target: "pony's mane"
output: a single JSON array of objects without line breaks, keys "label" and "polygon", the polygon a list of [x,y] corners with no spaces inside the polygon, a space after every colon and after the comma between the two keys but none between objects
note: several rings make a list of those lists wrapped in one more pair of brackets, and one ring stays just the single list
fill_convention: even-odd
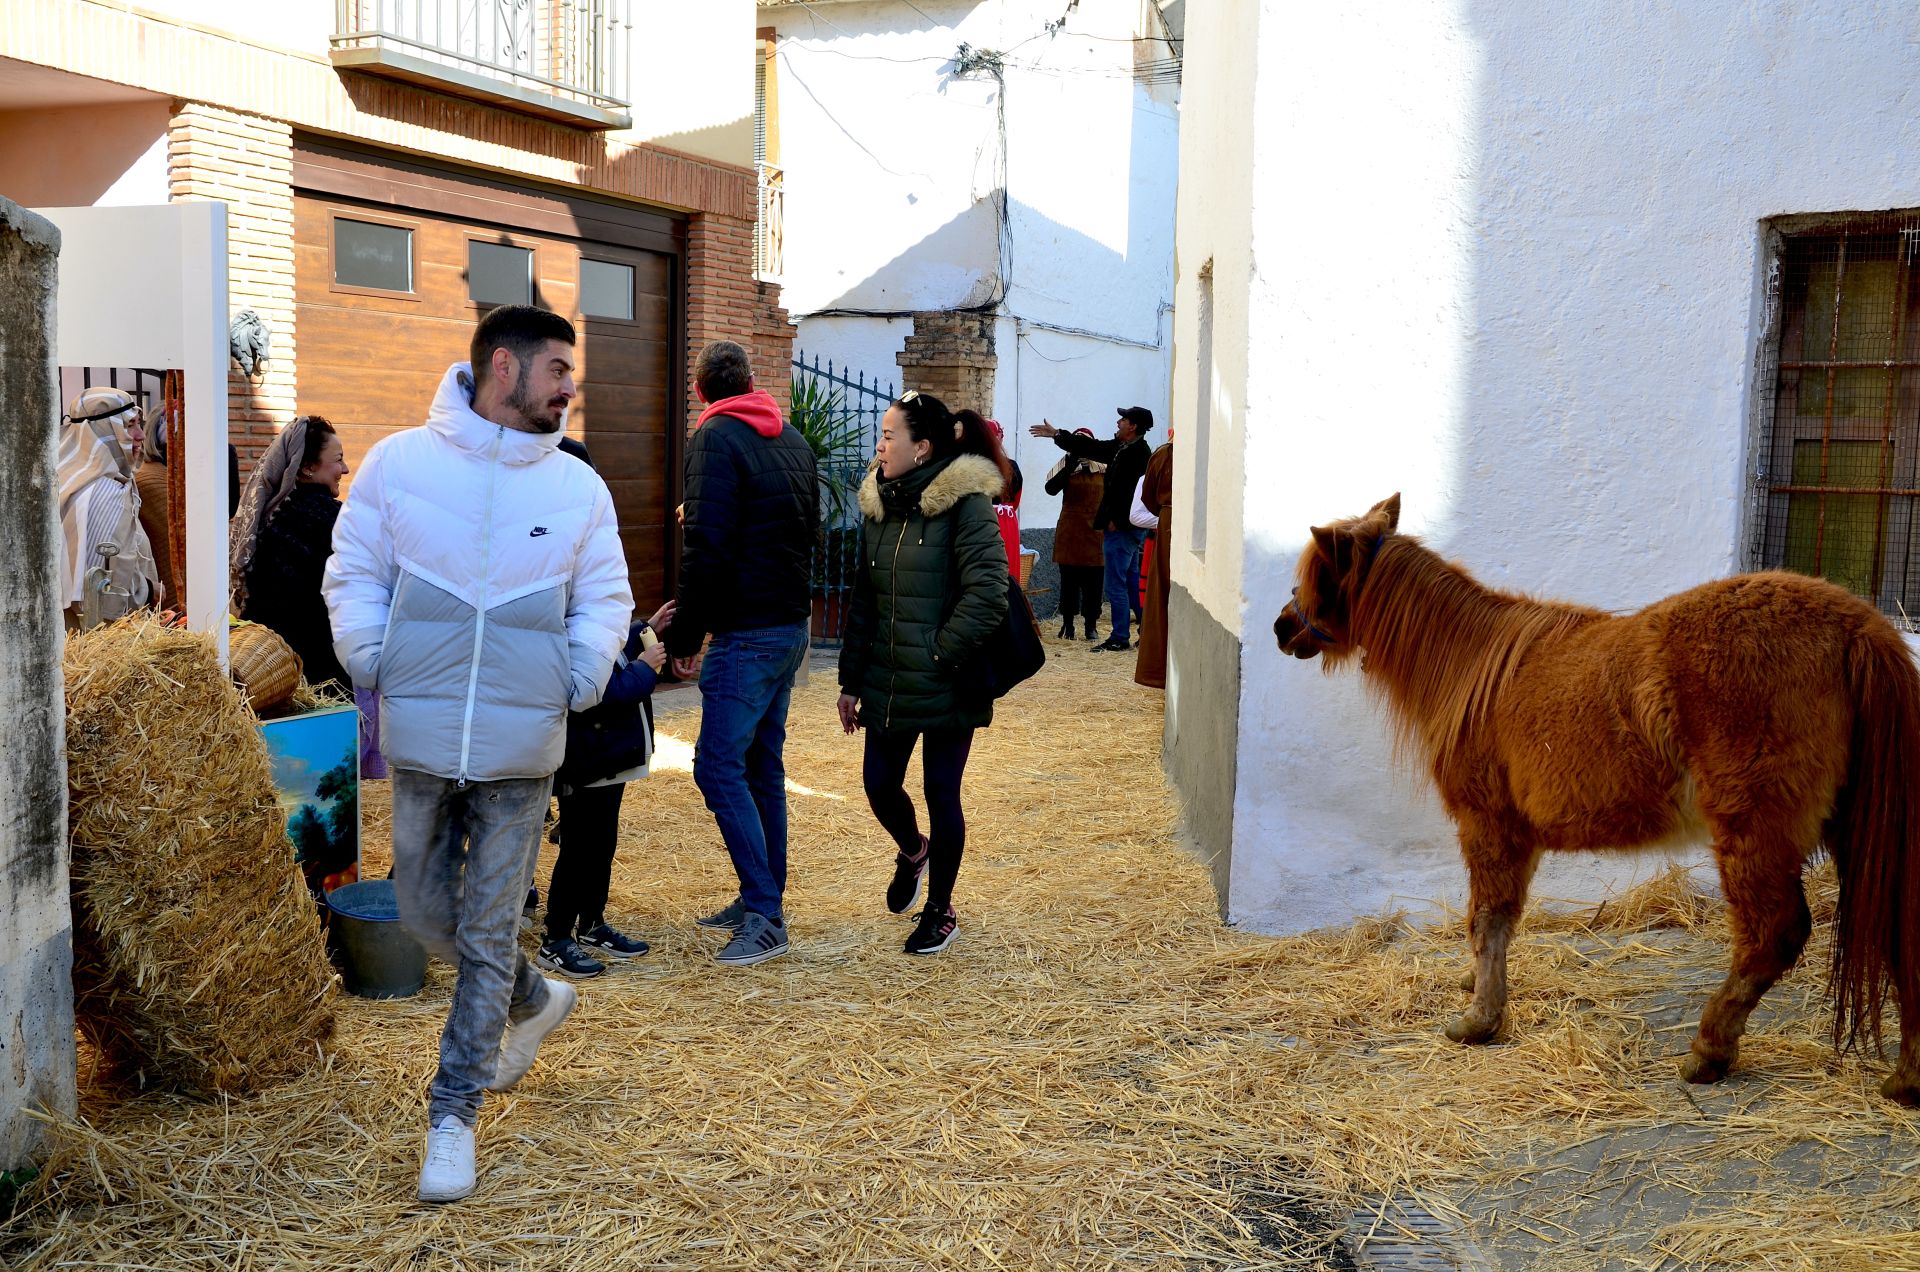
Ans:
[{"label": "pony's mane", "polygon": [[1413,537],[1393,535],[1380,544],[1353,608],[1353,642],[1365,650],[1364,670],[1369,681],[1383,691],[1401,758],[1421,754],[1440,769],[1447,769],[1492,708],[1536,641],[1606,616],[1602,611],[1570,604],[1542,601],[1485,587],[1458,565],[1444,560]]}]

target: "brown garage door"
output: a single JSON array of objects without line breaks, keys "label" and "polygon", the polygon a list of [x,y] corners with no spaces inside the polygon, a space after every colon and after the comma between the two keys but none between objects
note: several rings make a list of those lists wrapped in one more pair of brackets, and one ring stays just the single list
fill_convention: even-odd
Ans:
[{"label": "brown garage door", "polygon": [[448,364],[464,360],[477,317],[498,303],[533,303],[571,317],[582,338],[576,350],[581,391],[568,421],[613,493],[637,608],[645,614],[671,592],[678,543],[670,512],[678,501],[682,407],[679,378],[684,338],[678,291],[684,236],[681,223],[665,215],[312,145],[294,152],[298,409],[327,416],[341,430],[350,467],[383,435],[420,423]]}]

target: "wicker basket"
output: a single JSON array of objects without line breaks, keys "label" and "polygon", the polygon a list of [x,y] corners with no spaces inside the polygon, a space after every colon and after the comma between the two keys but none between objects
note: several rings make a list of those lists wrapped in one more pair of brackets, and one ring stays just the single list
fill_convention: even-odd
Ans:
[{"label": "wicker basket", "polygon": [[1025,590],[1029,588],[1031,577],[1037,557],[1037,550],[1031,549],[1023,549],[1019,556],[1019,570],[1018,577],[1021,588]]},{"label": "wicker basket", "polygon": [[244,692],[250,706],[258,714],[277,706],[292,696],[301,681],[302,661],[280,636],[270,628],[257,623],[238,623],[229,632],[229,670],[231,678]]}]

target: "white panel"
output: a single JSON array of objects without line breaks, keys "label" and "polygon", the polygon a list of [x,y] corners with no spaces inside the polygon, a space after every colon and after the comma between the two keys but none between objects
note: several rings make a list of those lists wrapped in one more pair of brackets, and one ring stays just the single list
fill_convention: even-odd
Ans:
[{"label": "white panel", "polygon": [[228,541],[227,445],[228,439],[228,294],[227,205],[215,202],[189,202],[168,209],[182,214],[177,262],[181,328],[185,335],[185,451],[187,456],[186,581],[189,626],[214,634],[223,667],[227,661]]},{"label": "white panel", "polygon": [[62,235],[56,315],[56,348],[60,365],[185,367],[187,328],[160,316],[180,314],[182,301],[180,261],[184,204],[135,207],[93,207],[34,209],[58,226]]},{"label": "white panel", "polygon": [[62,366],[132,366],[185,371],[185,438],[173,440],[174,454],[187,462],[186,571],[190,626],[215,634],[223,664],[226,656],[228,343],[227,242],[226,204],[214,202],[187,202],[159,206],[38,209],[62,231],[56,314],[57,359]]}]

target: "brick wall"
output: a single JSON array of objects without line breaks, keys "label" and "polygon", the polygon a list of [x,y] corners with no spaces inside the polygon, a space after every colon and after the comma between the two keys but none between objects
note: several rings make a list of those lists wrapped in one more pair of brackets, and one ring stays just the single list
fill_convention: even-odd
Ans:
[{"label": "brick wall", "polygon": [[939,399],[952,410],[967,408],[989,416],[992,411],[997,358],[995,353],[992,315],[941,311],[915,313],[913,330],[896,360],[902,371],[901,390],[915,389]]},{"label": "brick wall", "polygon": [[296,415],[293,201],[291,185],[291,128],[285,123],[198,103],[178,103],[170,125],[169,156],[170,197],[175,200],[216,200],[228,203],[229,317],[245,309],[255,309],[273,331],[268,363],[251,379],[229,360],[229,439],[238,449],[246,472],[281,427]]},{"label": "brick wall", "polygon": [[694,217],[688,228],[687,265],[688,288],[687,375],[688,428],[697,421],[701,407],[693,388],[693,368],[702,347],[715,340],[734,340],[750,349],[757,386],[773,395],[784,413],[789,407],[794,329],[780,303],[780,287],[755,280],[753,272],[753,222],[711,213]]}]

